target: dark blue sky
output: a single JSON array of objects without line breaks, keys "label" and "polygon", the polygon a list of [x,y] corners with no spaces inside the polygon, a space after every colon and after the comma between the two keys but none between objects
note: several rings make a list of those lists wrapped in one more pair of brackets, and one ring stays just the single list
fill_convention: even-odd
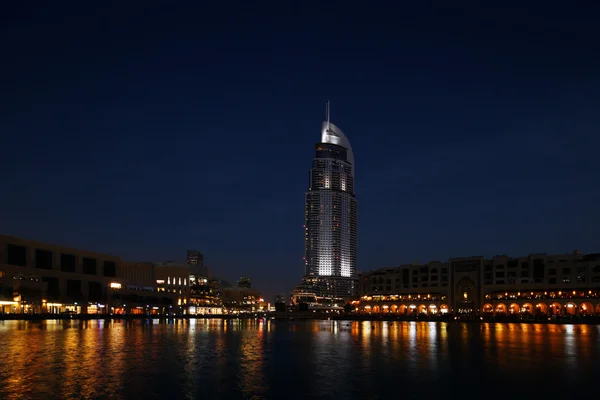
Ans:
[{"label": "dark blue sky", "polygon": [[418,2],[370,6],[365,2],[293,2],[255,2],[121,2],[95,9],[86,1],[58,7],[56,2],[25,8],[19,1],[0,11],[1,50],[0,123],[1,172],[0,233],[119,255],[128,260],[183,260],[187,247],[201,250],[217,275],[232,281],[246,274],[269,296],[292,289],[303,273],[303,202],[315,142],[319,140],[325,100],[332,100],[332,119],[351,139],[356,159],[356,185],[359,204],[359,269],[364,270],[410,262],[461,256],[506,254],[518,256],[536,252],[599,251],[600,44],[599,8],[591,2],[527,2],[531,7],[482,8],[477,2],[453,2],[455,6],[426,6]]}]

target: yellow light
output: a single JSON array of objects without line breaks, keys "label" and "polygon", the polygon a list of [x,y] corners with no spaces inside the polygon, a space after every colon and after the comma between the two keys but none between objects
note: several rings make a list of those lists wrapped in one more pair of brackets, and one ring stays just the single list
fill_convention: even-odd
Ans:
[{"label": "yellow light", "polygon": [[163,280],[156,280],[156,283],[159,284],[163,284],[166,282]]},{"label": "yellow light", "polygon": [[115,289],[121,289],[122,287],[123,286],[119,283],[112,282],[114,283],[110,283],[109,287]]}]

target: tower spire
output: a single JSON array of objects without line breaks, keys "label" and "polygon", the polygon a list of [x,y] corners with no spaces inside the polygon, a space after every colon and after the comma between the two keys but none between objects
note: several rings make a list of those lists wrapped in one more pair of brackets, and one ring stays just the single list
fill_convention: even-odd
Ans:
[{"label": "tower spire", "polygon": [[326,114],[327,130],[331,129],[330,128],[330,102],[329,99],[326,103]]}]

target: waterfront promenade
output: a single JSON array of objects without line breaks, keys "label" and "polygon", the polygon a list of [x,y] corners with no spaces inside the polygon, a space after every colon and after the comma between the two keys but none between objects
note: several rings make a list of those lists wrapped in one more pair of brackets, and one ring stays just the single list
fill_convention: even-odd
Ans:
[{"label": "waterfront promenade", "polygon": [[262,319],[279,320],[329,320],[352,321],[394,321],[478,323],[499,323],[554,324],[577,324],[600,325],[600,316],[571,316],[554,318],[540,317],[523,318],[519,316],[492,316],[488,317],[482,316],[464,317],[448,315],[438,316],[424,316],[426,317],[389,315],[329,313],[323,312],[274,312],[260,313],[248,313],[232,315],[224,314],[190,315],[151,315],[131,314],[127,315],[107,314],[0,314],[0,320],[18,320],[33,321],[56,320],[176,320],[203,319],[244,320]]}]

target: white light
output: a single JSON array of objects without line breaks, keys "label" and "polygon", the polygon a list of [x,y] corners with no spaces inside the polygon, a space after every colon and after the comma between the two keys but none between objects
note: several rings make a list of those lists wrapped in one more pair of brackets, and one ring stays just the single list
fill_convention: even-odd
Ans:
[{"label": "white light", "polygon": [[110,288],[117,289],[121,289],[122,285],[119,283],[118,283],[112,282],[114,283],[110,283]]}]

